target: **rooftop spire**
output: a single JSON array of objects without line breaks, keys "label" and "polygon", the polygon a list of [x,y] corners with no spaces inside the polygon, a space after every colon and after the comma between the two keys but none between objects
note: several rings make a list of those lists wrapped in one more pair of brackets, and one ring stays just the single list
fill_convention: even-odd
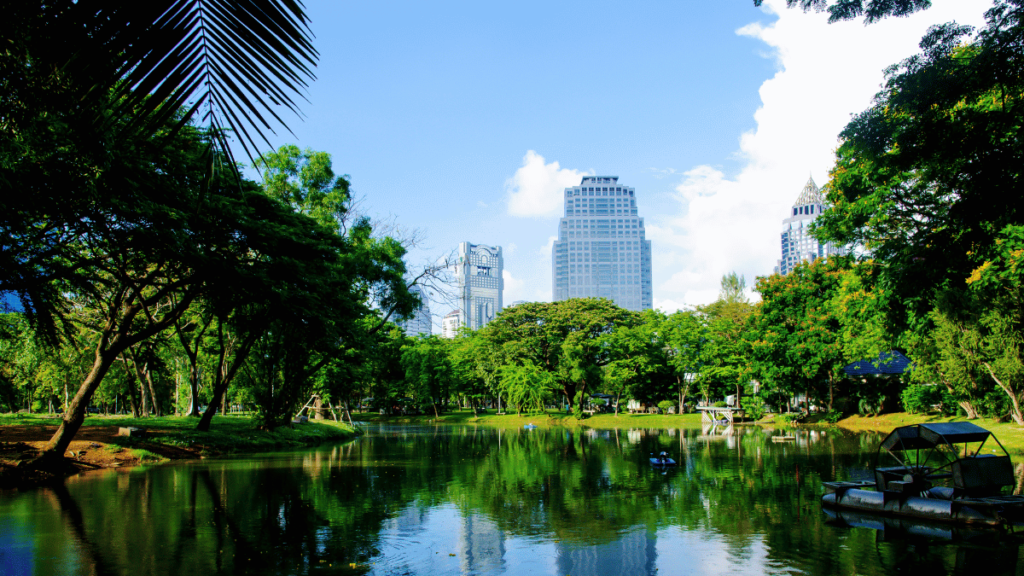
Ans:
[{"label": "rooftop spire", "polygon": [[809,176],[807,183],[804,186],[794,205],[797,206],[812,204],[823,204],[824,201],[819,189],[813,180],[813,177]]}]

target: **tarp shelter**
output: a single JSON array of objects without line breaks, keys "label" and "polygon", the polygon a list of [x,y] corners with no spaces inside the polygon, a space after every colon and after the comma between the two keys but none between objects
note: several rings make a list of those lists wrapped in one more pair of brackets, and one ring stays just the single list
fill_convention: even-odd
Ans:
[{"label": "tarp shelter", "polygon": [[894,350],[881,353],[877,358],[861,360],[848,365],[843,369],[846,374],[850,376],[879,375],[890,375],[901,374],[908,370],[912,364],[910,360],[904,355],[898,351]]}]

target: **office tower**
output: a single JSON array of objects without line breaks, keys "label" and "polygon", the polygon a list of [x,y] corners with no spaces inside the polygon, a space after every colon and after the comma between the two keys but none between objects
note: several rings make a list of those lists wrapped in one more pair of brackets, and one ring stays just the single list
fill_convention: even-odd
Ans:
[{"label": "office tower", "polygon": [[844,250],[829,243],[821,244],[809,234],[809,226],[824,209],[824,198],[810,176],[792,208],[792,215],[784,220],[781,235],[781,257],[774,272],[786,275],[801,261],[812,261],[817,258],[844,254]]},{"label": "office tower", "polygon": [[459,252],[456,275],[458,280],[460,307],[460,325],[475,330],[482,327],[492,320],[503,307],[502,301],[503,281],[502,275],[503,267],[502,248],[461,242],[459,246]]},{"label": "office tower", "polygon": [[442,321],[442,338],[455,338],[461,325],[461,310],[453,310],[444,317]]},{"label": "office tower", "polygon": [[638,217],[634,189],[618,185],[618,176],[585,176],[578,187],[565,188],[564,206],[565,212],[559,223],[558,236],[552,247],[552,262],[553,300],[558,301],[580,297],[603,297],[614,301],[618,306],[635,311],[653,308],[651,253],[651,242],[645,239],[644,219]]},{"label": "office tower", "polygon": [[421,303],[410,318],[400,321],[397,323],[405,332],[409,336],[416,336],[420,335],[429,336],[432,334],[432,320],[426,295],[419,285],[414,285],[410,288],[410,292],[420,296]]}]

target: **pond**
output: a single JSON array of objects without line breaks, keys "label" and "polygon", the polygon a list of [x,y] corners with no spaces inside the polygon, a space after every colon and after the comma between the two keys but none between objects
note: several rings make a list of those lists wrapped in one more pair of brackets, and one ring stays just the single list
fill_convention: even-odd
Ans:
[{"label": "pond", "polygon": [[[472,427],[377,427],[354,442],[304,451],[82,474],[58,487],[0,493],[0,574],[196,575],[229,574],[547,574],[559,576],[709,574],[893,574],[907,571],[932,574],[1024,574],[1014,546],[920,540],[901,531],[830,525],[818,502],[823,480],[865,478],[881,436],[833,429],[786,431],[746,427],[724,430],[500,430]],[[662,471],[650,466],[648,457],[664,450],[681,464]]]}]

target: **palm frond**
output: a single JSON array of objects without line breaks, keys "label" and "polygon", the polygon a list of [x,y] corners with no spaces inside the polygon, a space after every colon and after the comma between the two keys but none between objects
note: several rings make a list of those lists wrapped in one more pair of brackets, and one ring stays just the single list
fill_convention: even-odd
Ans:
[{"label": "palm frond", "polygon": [[[125,129],[148,131],[165,123],[182,109],[188,110],[182,124],[206,108],[201,117],[210,128],[223,128],[236,136],[250,160],[258,149],[270,145],[267,135],[280,127],[287,128],[278,108],[301,116],[298,103],[313,78],[318,54],[312,44],[312,33],[301,3],[295,0],[81,0],[67,5],[62,15],[90,27],[90,42],[74,53],[74,61],[84,65],[89,77],[100,90],[116,86],[119,103],[114,116],[133,115]],[[218,133],[220,148],[229,149],[226,133]]]}]

